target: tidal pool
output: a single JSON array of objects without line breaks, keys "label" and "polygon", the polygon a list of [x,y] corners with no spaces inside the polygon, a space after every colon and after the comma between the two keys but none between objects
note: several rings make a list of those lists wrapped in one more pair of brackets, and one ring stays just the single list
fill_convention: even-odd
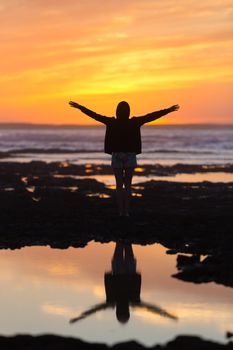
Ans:
[{"label": "tidal pool", "polygon": [[[150,175],[146,176],[140,175],[134,175],[132,181],[133,185],[153,180],[154,181],[159,181],[184,182],[191,183],[196,182],[200,182],[207,181],[215,183],[220,182],[226,183],[233,182],[233,173],[217,172],[207,172],[205,173],[183,174],[179,174],[168,176],[162,176]],[[83,179],[94,179],[105,184],[109,186],[115,186],[115,179],[114,175],[89,175],[88,177],[80,175],[54,175],[55,178],[60,178],[60,179],[64,178]]]},{"label": "tidal pool", "polygon": [[233,330],[233,294],[231,288],[212,283],[204,284],[196,284],[184,282],[171,277],[176,271],[176,255],[166,255],[166,249],[158,244],[142,246],[119,243],[116,250],[116,244],[102,244],[92,242],[84,248],[70,248],[65,250],[53,249],[46,247],[29,247],[18,250],[0,250],[1,275],[0,279],[1,297],[0,301],[1,313],[1,335],[30,334],[36,335],[43,334],[53,334],[76,337],[91,342],[103,342],[110,344],[134,339],[148,346],[165,343],[178,335],[195,335],[220,342],[225,342],[225,332]]}]

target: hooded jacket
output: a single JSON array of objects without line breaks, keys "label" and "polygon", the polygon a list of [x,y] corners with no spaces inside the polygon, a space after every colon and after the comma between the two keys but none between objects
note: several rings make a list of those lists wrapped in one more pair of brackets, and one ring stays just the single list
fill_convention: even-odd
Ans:
[{"label": "hooded jacket", "polygon": [[120,121],[115,118],[111,118],[107,121],[106,128],[104,148],[105,153],[111,154],[114,152],[130,152],[138,154],[141,153],[141,141],[140,124],[136,117],[124,121]]},{"label": "hooded jacket", "polygon": [[111,154],[114,152],[130,152],[138,154],[141,153],[141,138],[140,127],[146,123],[150,122],[160,117],[169,113],[170,109],[165,109],[147,114],[148,115],[137,117],[133,117],[128,119],[122,120],[118,119],[115,117],[107,117],[96,113],[90,110],[83,106],[79,105],[79,109],[84,113],[96,120],[106,125],[106,131],[105,136],[104,149],[105,153]]}]

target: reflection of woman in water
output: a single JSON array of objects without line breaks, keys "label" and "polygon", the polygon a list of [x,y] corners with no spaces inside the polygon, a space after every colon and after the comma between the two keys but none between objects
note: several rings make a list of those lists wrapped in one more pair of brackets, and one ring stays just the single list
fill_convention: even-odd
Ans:
[{"label": "reflection of woman in water", "polygon": [[121,215],[129,216],[129,209],[131,193],[131,186],[134,168],[137,166],[136,155],[137,154],[141,153],[141,144],[140,127],[146,123],[153,121],[171,112],[176,111],[180,108],[177,104],[166,109],[150,113],[144,116],[129,118],[130,114],[130,107],[127,102],[123,101],[118,104],[116,111],[116,117],[108,117],[98,114],[75,102],[70,101],[70,106],[78,109],[93,119],[106,125],[105,146],[105,153],[112,154],[112,166],[116,181],[116,188],[119,213]]},{"label": "reflection of woman in water", "polygon": [[79,317],[71,319],[69,323],[73,323],[83,319],[99,311],[116,307],[116,316],[119,322],[126,323],[130,317],[130,307],[145,309],[156,314],[176,320],[176,317],[157,306],[144,302],[140,300],[141,276],[136,270],[136,260],[134,257],[131,244],[116,243],[116,245],[112,261],[112,271],[105,274],[104,280],[105,284],[106,301],[95,306],[83,312]]}]

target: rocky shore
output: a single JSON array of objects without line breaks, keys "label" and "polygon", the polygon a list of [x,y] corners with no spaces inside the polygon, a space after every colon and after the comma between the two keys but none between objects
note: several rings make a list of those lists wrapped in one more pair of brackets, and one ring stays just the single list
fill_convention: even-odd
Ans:
[{"label": "rocky shore", "polygon": [[[167,254],[177,254],[177,264],[178,272],[174,277],[187,281],[199,283],[211,281],[233,287],[233,232],[232,228],[233,188],[233,183],[213,183],[209,182],[193,183],[182,183],[163,181],[150,181],[139,184],[133,187],[132,200],[132,214],[130,218],[118,218],[116,207],[115,192],[113,188],[88,177],[88,174],[105,173],[111,170],[107,166],[77,165],[39,162],[21,163],[1,162],[0,167],[0,192],[1,196],[0,207],[1,218],[0,235],[0,248],[8,248],[12,249],[35,245],[48,245],[55,248],[82,247],[92,240],[103,242],[115,241],[122,239],[135,244],[145,244],[160,243],[168,248]],[[146,166],[144,171],[147,175],[158,171],[158,166]],[[179,169],[179,164],[175,167],[165,167],[167,175]],[[233,169],[229,164],[228,170]],[[213,167],[208,166],[206,171]]]},{"label": "rocky shore", "polygon": [[[164,181],[148,181],[133,186],[132,197],[132,215],[128,218],[121,218],[117,216],[115,193],[113,188],[88,177],[89,175],[102,174],[111,174],[111,168],[105,165],[95,166],[90,164],[82,165],[74,165],[66,163],[55,163],[35,162],[25,163],[9,162],[0,162],[0,215],[1,219],[0,232],[0,249],[17,249],[25,246],[48,245],[54,248],[83,247],[91,241],[106,242],[122,240],[135,244],[147,244],[160,243],[167,248],[167,254],[177,254],[177,272],[173,277],[196,283],[214,282],[233,287],[233,232],[232,228],[233,190],[233,183],[213,183],[209,182],[191,183],[167,182],[166,176],[179,173],[212,172],[223,172],[222,166],[178,165],[172,167],[154,166],[146,166],[138,171],[137,175],[159,174],[164,176]],[[22,335],[11,337],[0,337],[0,349],[48,349],[52,348],[63,349],[145,349],[142,345],[132,342],[117,344],[111,347],[104,344],[90,344],[77,339],[49,335],[37,336]],[[176,350],[191,349],[233,349],[232,341],[224,345],[191,336],[180,336],[165,345],[156,345],[150,349]],[[224,167],[224,172],[233,172],[233,165]]]},{"label": "rocky shore", "polygon": [[1,349],[14,350],[30,350],[39,349],[48,350],[52,349],[67,350],[116,350],[142,350],[146,349],[155,350],[187,350],[185,349],[194,350],[233,350],[233,343],[221,344],[199,338],[200,337],[188,336],[180,336],[169,342],[165,345],[156,345],[152,347],[145,347],[137,342],[131,341],[110,346],[103,344],[88,343],[74,338],[68,338],[51,335],[36,336],[20,335],[19,336],[7,337],[0,336],[0,345]]}]

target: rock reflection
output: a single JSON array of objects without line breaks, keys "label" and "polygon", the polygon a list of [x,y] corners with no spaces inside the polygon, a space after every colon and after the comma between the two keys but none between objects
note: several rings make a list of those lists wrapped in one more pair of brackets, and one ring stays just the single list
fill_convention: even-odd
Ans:
[{"label": "rock reflection", "polygon": [[[194,253],[189,256],[184,255],[180,254],[177,257],[177,268],[180,271],[172,276],[176,278],[182,280],[186,282],[201,283],[213,282],[222,284],[226,286],[233,287],[233,278],[232,274],[229,274],[229,271],[232,271],[232,255],[230,250],[230,254],[226,254],[226,252],[204,256],[197,253]],[[202,259],[200,258],[205,257]]]},{"label": "rock reflection", "polygon": [[131,244],[126,244],[122,242],[115,243],[116,244],[112,260],[112,267],[111,271],[105,273],[104,278],[106,301],[95,305],[81,313],[80,316],[71,319],[70,324],[84,319],[100,311],[111,308],[116,310],[116,317],[119,322],[123,324],[127,323],[130,318],[130,308],[138,308],[160,315],[160,316],[169,318],[173,320],[177,320],[177,317],[156,305],[145,302],[142,301],[140,297],[141,287],[141,275],[136,268],[136,260],[134,256],[133,249]]}]

